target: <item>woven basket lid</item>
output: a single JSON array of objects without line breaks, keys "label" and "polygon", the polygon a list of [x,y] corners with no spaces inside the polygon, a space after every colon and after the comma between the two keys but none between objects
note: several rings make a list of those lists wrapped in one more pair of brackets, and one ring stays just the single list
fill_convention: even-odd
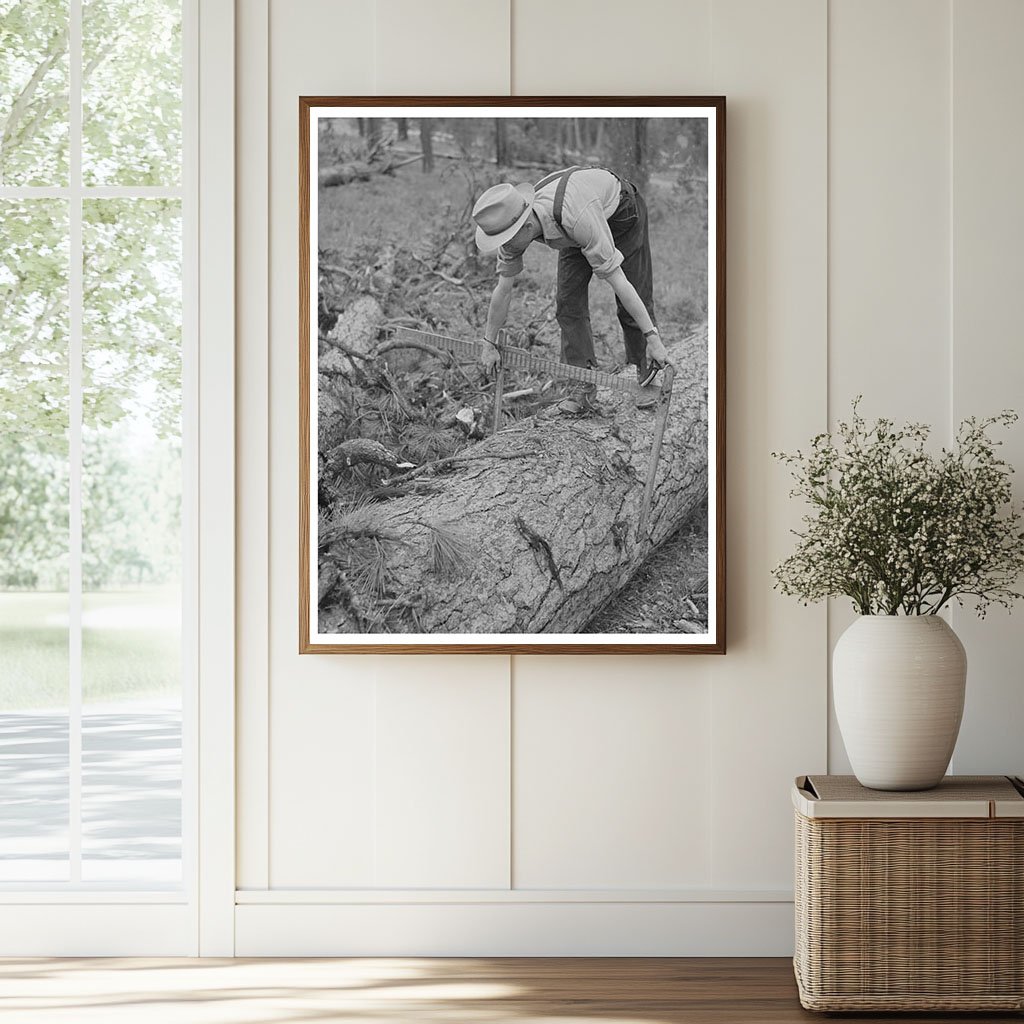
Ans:
[{"label": "woven basket lid", "polygon": [[1024,781],[1006,776],[947,776],[935,789],[909,792],[872,790],[864,787],[851,775],[815,775],[796,778],[792,793],[794,807],[808,818],[1024,818]]}]

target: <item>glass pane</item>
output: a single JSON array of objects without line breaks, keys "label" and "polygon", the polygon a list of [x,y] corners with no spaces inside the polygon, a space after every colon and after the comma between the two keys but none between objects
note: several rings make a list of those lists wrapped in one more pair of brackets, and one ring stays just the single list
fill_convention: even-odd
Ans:
[{"label": "glass pane", "polygon": [[68,176],[68,121],[69,113],[68,0],[0,0],[0,185],[66,185]]},{"label": "glass pane", "polygon": [[178,201],[121,199],[84,202],[83,492],[83,881],[180,882],[181,872],[181,319],[181,215]]},{"label": "glass pane", "polygon": [[171,186],[180,183],[182,132],[181,0],[83,0],[83,176],[86,184],[155,185]]},{"label": "glass pane", "polygon": [[0,201],[0,881],[68,879],[69,784],[68,731],[68,365],[67,350],[68,286],[67,205],[59,200]]}]

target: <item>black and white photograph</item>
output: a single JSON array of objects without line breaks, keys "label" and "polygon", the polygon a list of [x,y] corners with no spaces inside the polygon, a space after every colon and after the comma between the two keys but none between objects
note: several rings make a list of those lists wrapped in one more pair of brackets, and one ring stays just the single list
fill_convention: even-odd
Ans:
[{"label": "black and white photograph", "polygon": [[300,650],[306,653],[443,651],[720,653],[724,651],[724,99],[312,99],[300,102]]}]

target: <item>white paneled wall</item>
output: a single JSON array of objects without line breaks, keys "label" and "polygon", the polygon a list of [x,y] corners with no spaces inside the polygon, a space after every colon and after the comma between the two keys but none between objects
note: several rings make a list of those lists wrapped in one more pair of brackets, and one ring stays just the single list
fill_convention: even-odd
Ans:
[{"label": "white paneled wall", "polygon": [[[933,424],[938,435],[946,437],[949,426],[950,260],[949,10],[947,4],[924,0],[831,0],[829,34],[829,318],[828,341],[830,427],[849,416],[852,400],[861,394],[864,416],[915,419]],[[855,617],[849,601],[831,602],[829,650]],[[830,731],[830,770],[850,771],[834,716]]]},{"label": "white paneled wall", "polygon": [[[951,74],[954,87],[952,102],[952,339],[949,384],[954,422],[1012,407],[1024,416],[1024,258],[1021,254],[1024,224],[1024,134],[1018,129],[1024,102],[1024,67],[1019,50],[1024,37],[1024,5],[1016,0],[953,0]],[[953,764],[959,772],[983,772],[1005,762],[1006,770],[1024,774],[1024,608],[1018,608],[1012,618],[996,609],[982,622],[966,612],[954,611],[954,625],[969,652],[969,684],[963,728]],[[1019,425],[1006,437],[1005,456],[1024,475],[1024,427]],[[1024,498],[1024,476],[1017,481],[1017,495]]]},{"label": "white paneled wall", "polygon": [[376,686],[374,797],[376,886],[386,888],[507,889],[510,877],[510,713],[509,658],[497,656],[465,657],[452,655],[435,657],[421,670],[411,664],[406,672],[398,671],[383,657]]},{"label": "white paneled wall", "polygon": [[790,889],[792,872],[791,819],[788,788],[796,774],[825,769],[826,663],[823,607],[809,609],[771,594],[769,570],[788,550],[799,512],[788,499],[785,481],[769,452],[794,447],[825,426],[825,275],[826,206],[825,7],[814,0],[717,0],[712,6],[712,90],[728,96],[728,267],[727,404],[729,572],[726,657],[708,662],[713,708],[711,773],[717,797],[713,813],[713,883],[724,889]]},{"label": "white paneled wall", "polygon": [[711,93],[711,31],[714,3],[707,0],[635,0],[629,4],[587,0],[512,0],[512,67],[511,92],[522,95],[636,95],[640,94],[707,95]]},{"label": "white paneled wall", "polygon": [[[800,514],[770,451],[797,447],[843,413],[851,396],[863,391],[867,413],[927,418],[945,435],[957,416],[1020,403],[1024,373],[1016,298],[1024,291],[1019,250],[1024,204],[1017,178],[1024,144],[1012,125],[1024,93],[1016,46],[1024,25],[1018,0],[772,0],[558,0],[247,0],[239,3],[239,662],[238,951],[244,953],[786,954],[791,944],[791,850],[788,786],[795,774],[843,766],[842,746],[828,724],[828,649],[846,610],[802,607],[771,592],[769,570],[787,551]],[[303,94],[726,94],[728,101],[728,648],[726,657],[358,657],[297,655],[297,97]],[[957,618],[972,657],[971,701],[956,764],[960,770],[1023,770],[1016,720],[1024,719],[1020,631],[998,615],[977,626]],[[1008,452],[1024,465],[1024,431],[1016,431]]]},{"label": "white paneled wall", "polygon": [[706,672],[681,678],[677,658],[650,657],[638,673],[633,657],[573,658],[539,656],[514,659],[514,777],[513,884],[525,889],[668,889],[710,885],[712,832],[711,703]]}]

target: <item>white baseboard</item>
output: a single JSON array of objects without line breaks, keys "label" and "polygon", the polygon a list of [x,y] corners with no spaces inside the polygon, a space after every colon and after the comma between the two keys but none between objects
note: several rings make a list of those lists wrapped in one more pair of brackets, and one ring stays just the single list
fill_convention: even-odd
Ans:
[{"label": "white baseboard", "polygon": [[779,899],[687,902],[677,899],[661,902],[597,900],[592,902],[520,900],[405,902],[339,902],[346,897],[335,894],[331,902],[313,903],[285,899],[272,903],[273,893],[262,894],[259,903],[241,894],[236,910],[236,956],[791,956],[793,951],[793,904]]},{"label": "white baseboard", "polygon": [[102,894],[94,894],[92,903],[57,903],[45,901],[30,903],[25,899],[0,904],[0,957],[194,956],[198,953],[196,916],[193,908],[186,904],[153,904],[107,902]]}]

